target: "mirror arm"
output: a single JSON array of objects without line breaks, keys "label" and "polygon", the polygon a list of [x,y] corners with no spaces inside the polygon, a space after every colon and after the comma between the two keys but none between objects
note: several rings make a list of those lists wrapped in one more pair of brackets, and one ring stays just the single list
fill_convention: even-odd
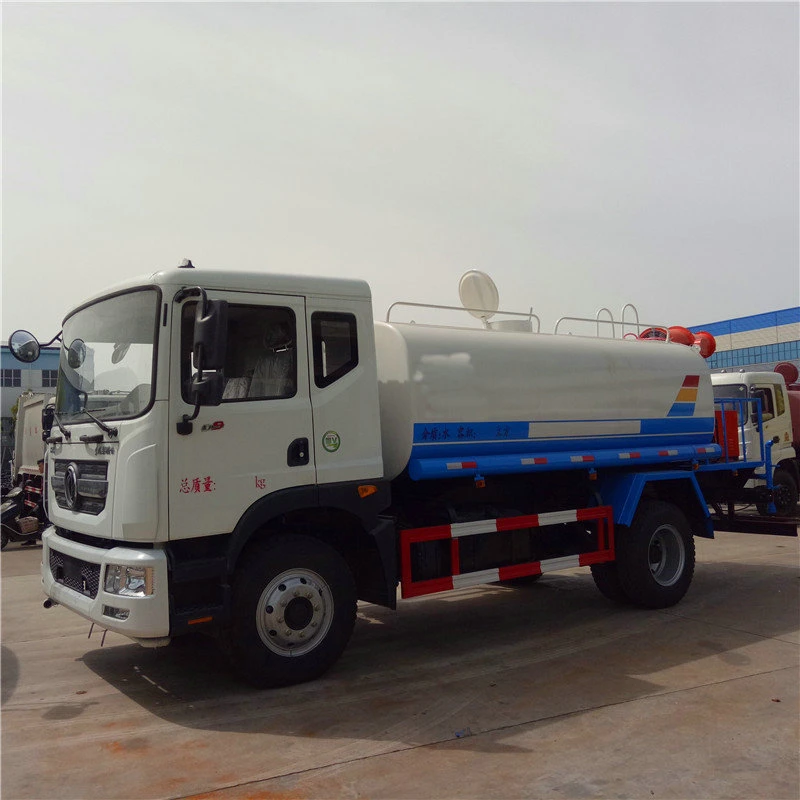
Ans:
[{"label": "mirror arm", "polygon": [[199,401],[196,404],[192,415],[184,414],[181,421],[176,424],[176,430],[179,435],[188,435],[192,433],[193,428],[192,421],[197,418],[201,405]]},{"label": "mirror arm", "polygon": [[[193,429],[192,421],[198,417],[201,406],[201,400],[198,391],[198,394],[193,412],[191,416],[187,414],[182,415],[182,419],[176,425],[177,433],[182,436],[191,434]],[[198,365],[198,375],[201,380],[204,372],[203,365],[203,357],[201,352],[200,362]],[[205,294],[201,288],[199,290],[205,298]]]},{"label": "mirror arm", "polygon": [[63,330],[57,333],[51,340],[44,345],[42,346],[46,347],[50,346],[57,341],[61,341]]}]

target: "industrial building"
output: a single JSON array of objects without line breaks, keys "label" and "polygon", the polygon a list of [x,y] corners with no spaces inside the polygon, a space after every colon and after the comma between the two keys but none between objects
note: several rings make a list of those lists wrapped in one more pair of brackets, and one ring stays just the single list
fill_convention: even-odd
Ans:
[{"label": "industrial building", "polygon": [[713,371],[765,369],[772,370],[777,363],[788,361],[800,367],[800,305],[791,308],[690,327],[691,332],[707,331],[715,337],[718,349],[709,359],[709,365]]}]

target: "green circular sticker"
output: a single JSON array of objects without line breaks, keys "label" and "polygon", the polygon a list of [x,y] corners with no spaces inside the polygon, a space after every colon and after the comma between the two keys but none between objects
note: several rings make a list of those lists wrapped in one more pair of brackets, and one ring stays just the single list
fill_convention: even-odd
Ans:
[{"label": "green circular sticker", "polygon": [[323,448],[328,452],[334,453],[339,449],[341,442],[339,434],[334,431],[328,431],[323,434],[322,441]]}]

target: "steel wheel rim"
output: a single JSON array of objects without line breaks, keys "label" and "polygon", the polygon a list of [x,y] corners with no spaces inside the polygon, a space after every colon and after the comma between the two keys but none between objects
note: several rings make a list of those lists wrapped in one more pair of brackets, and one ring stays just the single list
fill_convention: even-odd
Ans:
[{"label": "steel wheel rim", "polygon": [[648,549],[648,559],[650,571],[653,578],[658,584],[665,587],[674,585],[680,578],[684,570],[686,559],[685,545],[682,537],[677,529],[670,525],[663,525],[658,528],[651,537]]},{"label": "steel wheel rim", "polygon": [[312,650],[322,642],[330,628],[333,616],[333,596],[327,583],[318,573],[305,569],[292,569],[281,573],[270,581],[260,596],[256,609],[256,626],[259,636],[266,647],[273,652],[282,656],[301,656]]}]

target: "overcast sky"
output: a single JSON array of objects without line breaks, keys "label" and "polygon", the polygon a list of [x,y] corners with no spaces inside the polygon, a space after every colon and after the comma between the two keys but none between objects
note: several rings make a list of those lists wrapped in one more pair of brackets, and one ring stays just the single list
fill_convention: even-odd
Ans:
[{"label": "overcast sky", "polygon": [[14,4],[3,5],[3,163],[2,338],[22,326],[46,340],[57,332],[64,314],[86,296],[112,283],[192,259],[196,266],[360,277],[370,281],[378,319],[394,299],[458,305],[458,278],[468,269],[482,269],[495,278],[502,308],[538,312],[547,331],[562,314],[593,316],[598,308],[635,303],[644,322],[691,325],[800,305],[798,234],[798,3],[267,4],[205,3]]}]

